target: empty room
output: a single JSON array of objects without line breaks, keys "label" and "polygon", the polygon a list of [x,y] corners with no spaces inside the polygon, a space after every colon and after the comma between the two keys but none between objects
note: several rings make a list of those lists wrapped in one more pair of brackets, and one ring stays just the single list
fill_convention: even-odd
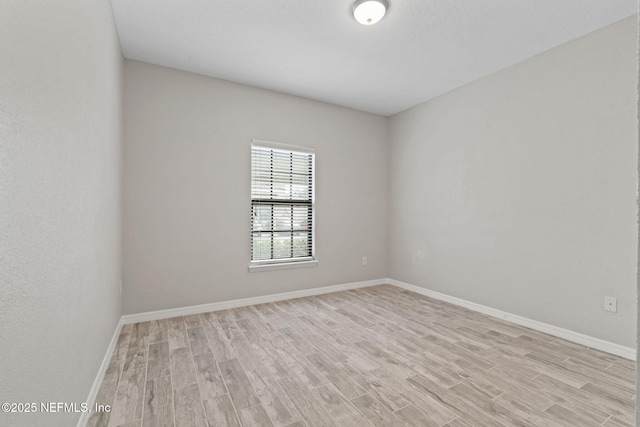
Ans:
[{"label": "empty room", "polygon": [[638,4],[633,0],[270,0],[0,0],[0,426],[156,427],[473,426],[636,426],[638,307]]}]

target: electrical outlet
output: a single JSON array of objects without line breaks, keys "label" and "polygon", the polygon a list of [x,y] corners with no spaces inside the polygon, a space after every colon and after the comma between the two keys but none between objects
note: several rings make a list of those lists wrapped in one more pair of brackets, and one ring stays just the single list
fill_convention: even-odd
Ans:
[{"label": "electrical outlet", "polygon": [[615,297],[611,297],[605,296],[604,299],[604,310],[607,311],[616,313],[617,311],[617,300]]},{"label": "electrical outlet", "polygon": [[367,266],[368,264],[368,260],[366,256],[362,258],[362,266]]}]

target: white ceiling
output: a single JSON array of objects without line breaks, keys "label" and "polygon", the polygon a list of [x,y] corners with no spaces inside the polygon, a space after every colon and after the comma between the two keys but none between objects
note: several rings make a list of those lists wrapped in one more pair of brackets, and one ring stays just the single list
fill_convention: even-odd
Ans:
[{"label": "white ceiling", "polygon": [[391,0],[387,16],[375,26],[364,26],[357,23],[350,12],[354,0],[111,0],[123,54],[127,58],[165,66],[385,115],[392,115],[436,96],[638,12],[636,0]]}]

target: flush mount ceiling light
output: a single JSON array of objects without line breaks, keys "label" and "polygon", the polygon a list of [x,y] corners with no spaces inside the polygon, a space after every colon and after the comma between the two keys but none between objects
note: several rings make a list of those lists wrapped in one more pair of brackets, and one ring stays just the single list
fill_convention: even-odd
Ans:
[{"label": "flush mount ceiling light", "polygon": [[388,7],[388,2],[385,0],[359,0],[354,4],[353,11],[353,15],[358,22],[364,25],[372,25],[381,20],[384,16]]}]

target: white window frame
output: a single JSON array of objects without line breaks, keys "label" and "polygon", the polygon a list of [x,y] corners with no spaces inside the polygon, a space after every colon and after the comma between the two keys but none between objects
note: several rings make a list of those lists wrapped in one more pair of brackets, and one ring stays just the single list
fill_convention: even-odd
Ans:
[{"label": "white window frame", "polygon": [[[291,258],[262,260],[256,261],[251,260],[252,226],[249,230],[250,236],[250,255],[249,253],[250,263],[248,268],[250,272],[264,271],[308,267],[314,267],[318,265],[315,248],[316,243],[315,188],[316,181],[315,172],[315,148],[311,147],[279,143],[277,142],[253,139],[250,148],[250,152],[254,147],[282,150],[293,152],[303,153],[312,155],[311,177],[311,257]],[[250,207],[254,203],[251,194],[252,179],[250,175]],[[253,168],[252,161],[250,170]]]}]

